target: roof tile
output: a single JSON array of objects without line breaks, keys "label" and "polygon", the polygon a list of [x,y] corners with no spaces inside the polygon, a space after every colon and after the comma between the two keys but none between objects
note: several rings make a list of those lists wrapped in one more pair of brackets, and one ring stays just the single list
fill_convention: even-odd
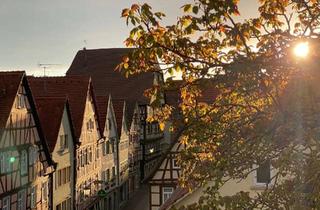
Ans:
[{"label": "roof tile", "polygon": [[115,70],[116,66],[122,61],[123,56],[127,55],[133,49],[125,48],[112,48],[110,49],[86,49],[78,51],[68,71],[67,70],[67,75],[84,75],[91,76],[95,90],[97,95],[102,96],[109,96],[110,93],[113,99],[124,99],[127,101],[136,101],[140,103],[148,103],[148,99],[143,95],[144,91],[145,90],[152,87],[153,81],[153,73],[145,73],[137,75],[130,76],[129,78],[124,77],[121,73]]}]

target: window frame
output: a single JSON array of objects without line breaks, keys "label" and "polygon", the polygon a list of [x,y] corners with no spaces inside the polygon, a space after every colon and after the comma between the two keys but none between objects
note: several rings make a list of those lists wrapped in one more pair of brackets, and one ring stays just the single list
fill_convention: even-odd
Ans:
[{"label": "window frame", "polygon": [[172,168],[175,169],[180,169],[180,167],[177,163],[177,159],[175,158],[173,158],[172,161]]},{"label": "window frame", "polygon": [[20,210],[25,210],[26,208],[26,189],[23,189],[19,191],[17,197],[17,209]]},{"label": "window frame", "polygon": [[272,167],[271,162],[270,160],[269,164],[270,162],[270,181],[269,183],[265,183],[259,182],[257,181],[257,177],[258,173],[257,173],[259,166],[258,164],[254,164],[253,167],[253,169],[255,169],[253,172],[253,187],[263,187],[263,188],[267,186],[272,186],[274,184],[274,180],[272,180],[272,178],[275,174],[274,168]]},{"label": "window frame", "polygon": [[[170,186],[166,186],[162,187],[162,204],[168,199],[170,198],[174,191],[174,187]],[[171,192],[165,192],[166,189],[170,189]],[[165,200],[165,196],[169,196],[166,198]]]},{"label": "window frame", "polygon": [[20,156],[20,174],[23,176],[27,174],[28,170],[28,154],[26,150],[22,150]]},{"label": "window frame", "polygon": [[36,208],[37,202],[37,185],[31,187],[30,196],[30,207],[32,208]]},{"label": "window frame", "polygon": [[[11,196],[10,195],[5,197],[2,199],[2,210],[10,210],[11,208]],[[6,206],[5,204],[6,202]]]}]

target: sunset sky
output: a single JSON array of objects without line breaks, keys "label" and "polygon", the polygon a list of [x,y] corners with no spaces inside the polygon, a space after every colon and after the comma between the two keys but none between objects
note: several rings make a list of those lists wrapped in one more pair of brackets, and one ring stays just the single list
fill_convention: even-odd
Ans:
[{"label": "sunset sky", "polygon": [[[129,30],[124,21],[120,16],[122,9],[129,6],[133,3],[141,3],[146,2],[150,4],[154,10],[166,12],[167,16],[165,20],[166,23],[173,23],[176,19],[177,15],[181,14],[181,6],[190,1],[184,0],[147,0],[143,1],[131,0],[56,0],[52,1],[46,0],[1,0],[0,7],[0,71],[7,70],[26,70],[28,74],[42,75],[43,71],[38,65],[38,63],[60,64],[47,69],[47,76],[60,75],[64,75],[77,51],[85,46],[89,49],[96,48],[101,48],[124,47],[123,41],[128,36]],[[240,0],[240,12],[247,17],[255,16],[257,12],[257,0]]]}]

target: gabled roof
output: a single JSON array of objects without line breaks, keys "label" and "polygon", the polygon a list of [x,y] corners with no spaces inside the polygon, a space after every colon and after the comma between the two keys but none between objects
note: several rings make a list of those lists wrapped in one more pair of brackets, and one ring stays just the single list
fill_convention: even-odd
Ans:
[{"label": "gabled roof", "polygon": [[[94,106],[97,111],[95,98],[92,86],[90,77],[84,76],[67,76],[65,77],[28,77],[31,89],[35,97],[67,97],[69,102],[70,111],[74,130],[75,137],[78,139],[80,138],[83,121],[84,115],[87,96],[90,92],[92,97]],[[97,114],[96,118],[97,117],[99,119]]]},{"label": "gabled roof", "polygon": [[[0,72],[0,128],[4,128],[14,103],[18,91],[21,84],[25,89],[32,113],[38,133],[41,144],[41,146],[38,144],[39,148],[43,148],[44,153],[39,153],[46,156],[42,158],[44,161],[42,162],[45,169],[50,173],[52,172],[52,167],[54,164],[49,153],[47,144],[46,144],[42,129],[41,129],[39,117],[36,108],[33,96],[31,92],[30,87],[26,78],[26,75],[24,71],[18,71],[12,72]],[[0,137],[2,134],[2,129],[0,129]]]},{"label": "gabled roof", "polygon": [[91,76],[96,93],[96,95],[103,96],[109,96],[110,93],[113,99],[124,99],[127,101],[136,101],[140,103],[148,104],[148,100],[143,94],[145,90],[152,87],[154,78],[153,73],[145,73],[131,76],[127,78],[119,72],[114,70],[118,64],[122,62],[122,58],[130,52],[132,51],[132,49],[126,48],[111,48],[109,49],[86,49],[78,51],[69,69],[66,74],[69,75],[84,75]]},{"label": "gabled roof", "polygon": [[39,115],[40,121],[48,147],[50,153],[52,153],[54,149],[57,142],[58,138],[59,131],[65,107],[67,107],[67,102],[68,104],[66,97],[38,97],[36,98],[35,98],[37,110]]},{"label": "gabled roof", "polygon": [[20,85],[22,82],[23,77],[25,76],[25,72],[21,71],[17,71],[13,72],[0,72],[0,128],[4,128],[8,119],[11,110]]},{"label": "gabled roof", "polygon": [[125,108],[125,101],[123,100],[112,100],[113,107],[115,115],[117,127],[117,130],[119,138],[120,138],[122,129],[123,121],[126,117]]},{"label": "gabled roof", "polygon": [[102,134],[104,131],[106,121],[106,118],[108,106],[108,97],[106,96],[96,96],[96,101],[99,118],[99,122],[101,131]]}]

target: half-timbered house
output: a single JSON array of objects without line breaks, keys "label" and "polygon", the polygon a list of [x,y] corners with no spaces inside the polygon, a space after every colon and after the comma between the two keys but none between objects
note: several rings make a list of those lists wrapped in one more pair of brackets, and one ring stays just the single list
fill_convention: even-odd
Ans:
[{"label": "half-timbered house", "polygon": [[117,169],[118,152],[116,149],[116,145],[118,141],[118,137],[116,120],[111,98],[111,96],[107,97],[103,96],[97,96],[97,103],[98,107],[100,124],[104,138],[104,141],[101,142],[99,146],[99,153],[101,157],[101,181],[105,195],[101,198],[101,205],[102,209],[114,210],[118,208],[118,193],[117,186],[118,188],[117,178],[118,174]]},{"label": "half-timbered house", "polygon": [[28,77],[32,90],[36,97],[68,97],[76,142],[77,142],[75,155],[76,159],[76,171],[75,195],[76,209],[93,209],[98,208],[98,191],[102,188],[100,182],[101,160],[97,154],[97,149],[100,141],[102,141],[102,137],[98,122],[98,116],[93,88],[90,77],[82,76],[69,76],[65,77]]},{"label": "half-timbered house", "polygon": [[52,193],[53,195],[53,209],[58,210],[62,210],[73,209],[74,205],[75,179],[75,172],[74,174],[75,166],[75,154],[74,135],[68,101],[66,97],[36,97],[35,100],[41,124],[51,156],[56,165],[56,169],[53,175]]},{"label": "half-timbered house", "polygon": [[178,179],[180,174],[180,168],[177,162],[177,158],[176,157],[183,148],[183,144],[177,142],[173,146],[169,152],[165,156],[165,157],[159,167],[156,171],[151,178],[149,182],[150,204],[150,210],[159,210],[160,206],[166,202],[177,187],[178,183]]},{"label": "half-timbered house", "polygon": [[116,145],[116,149],[118,154],[117,167],[118,178],[119,200],[119,207],[123,206],[125,204],[129,197],[129,188],[128,184],[129,174],[129,161],[128,163],[129,157],[128,158],[129,152],[129,131],[126,112],[126,102],[123,100],[113,100],[113,104],[116,121],[117,126],[118,140],[117,144]]},{"label": "half-timbered house", "polygon": [[52,206],[52,194],[50,191],[52,183],[52,174],[54,166],[50,156],[40,124],[34,101],[24,72],[0,72],[0,209],[4,210],[17,209],[21,210],[26,209],[50,209]]}]

